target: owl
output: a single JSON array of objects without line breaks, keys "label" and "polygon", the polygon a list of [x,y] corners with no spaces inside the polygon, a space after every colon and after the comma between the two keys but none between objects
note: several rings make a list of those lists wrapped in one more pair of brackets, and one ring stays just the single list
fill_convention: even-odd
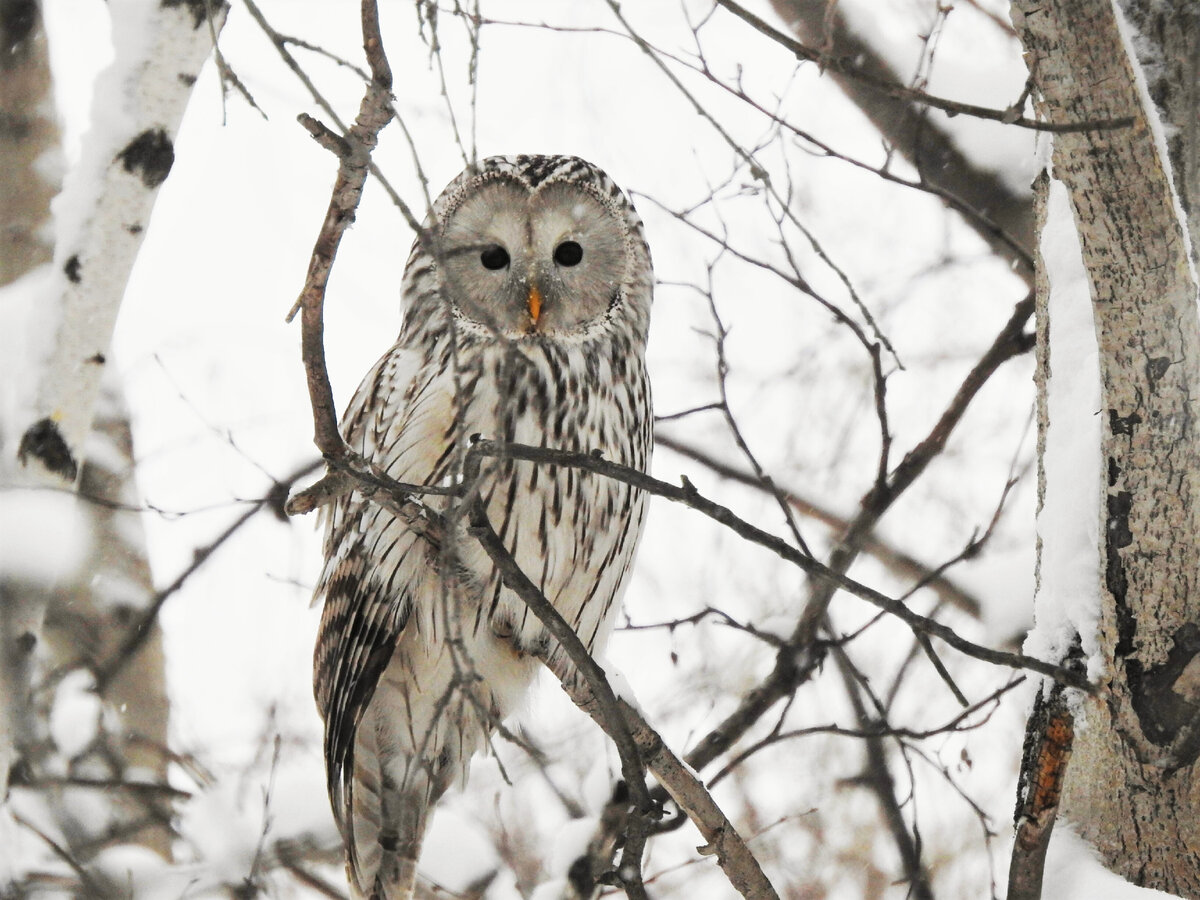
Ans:
[{"label": "owl", "polygon": [[[599,451],[607,460],[646,471],[652,444],[651,398],[644,357],[652,295],[652,267],[641,221],[625,193],[598,167],[572,156],[490,157],[459,175],[437,199],[408,259],[403,282],[403,326],[397,340],[365,377],[344,414],[345,441],[372,467],[401,482],[439,487],[459,483],[472,436],[573,451]],[[324,721],[324,751],[331,803],[346,848],[348,877],[355,896],[381,899],[411,897],[419,852],[432,807],[451,784],[465,782],[472,756],[487,745],[496,726],[522,701],[541,663],[565,663],[564,653],[517,596],[503,586],[487,555],[454,515],[438,541],[418,533],[381,506],[354,493],[337,501],[327,513],[324,566],[316,592],[325,601],[314,656],[314,693]],[[511,460],[485,460],[476,485],[491,524],[517,562],[594,654],[604,650],[640,536],[646,497],[625,484],[575,469]],[[447,513],[454,507],[444,495],[426,495],[424,502]]]}]

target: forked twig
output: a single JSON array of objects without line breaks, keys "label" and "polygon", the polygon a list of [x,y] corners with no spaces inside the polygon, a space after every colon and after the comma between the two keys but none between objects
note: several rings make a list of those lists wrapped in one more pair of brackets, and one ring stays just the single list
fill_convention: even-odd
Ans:
[{"label": "forked twig", "polygon": [[718,4],[765,36],[795,54],[797,58],[817,63],[823,67],[853,78],[884,94],[941,110],[950,116],[963,115],[1039,131],[1055,133],[1070,133],[1127,128],[1133,126],[1133,118],[1128,116],[1077,122],[1048,122],[1020,115],[1019,107],[1015,106],[1000,110],[963,103],[936,96],[861,72],[852,62],[832,57],[810,47],[779,31],[732,0],[715,0]]},{"label": "forked twig", "polygon": [[326,459],[342,459],[348,450],[337,428],[337,416],[325,359],[323,336],[323,306],[330,272],[344,232],[354,220],[369,169],[371,154],[377,144],[379,134],[393,117],[391,98],[392,74],[384,52],[379,26],[376,0],[362,0],[361,12],[364,47],[372,76],[360,105],[358,117],[339,145],[327,139],[328,129],[317,129],[315,135],[323,147],[340,150],[338,171],[326,215],[312,252],[305,284],[288,317],[289,321],[300,311],[302,327],[302,353],[314,419],[314,443]]}]

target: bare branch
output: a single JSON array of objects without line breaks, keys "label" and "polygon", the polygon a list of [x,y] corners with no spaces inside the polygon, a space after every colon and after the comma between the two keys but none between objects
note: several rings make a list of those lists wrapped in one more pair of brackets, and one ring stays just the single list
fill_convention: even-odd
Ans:
[{"label": "bare branch", "polygon": [[[1033,298],[1028,297],[1017,304],[1012,315],[991,346],[969,374],[929,435],[905,457],[882,490],[878,485],[863,499],[860,513],[851,524],[824,570],[832,576],[817,581],[819,592],[811,598],[789,641],[789,650],[778,653],[776,665],[767,678],[745,696],[737,708],[688,754],[688,763],[701,769],[722,754],[774,704],[792,693],[810,674],[815,663],[813,647],[833,594],[867,536],[884,513],[939,453],[976,393],[1004,361],[1029,349],[1029,339],[1023,331],[1033,309]],[[850,591],[865,599],[869,599],[855,590]],[[952,630],[944,629],[959,640]]]},{"label": "bare branch", "polygon": [[[644,761],[681,809],[685,810],[709,843],[700,850],[703,854],[714,854],[732,884],[747,900],[779,900],[752,854],[696,775],[668,749],[663,740],[628,702],[614,696],[604,674],[573,630],[518,566],[488,522],[481,502],[476,503],[472,511],[472,533],[480,542],[510,589],[516,593],[560,643],[583,678],[570,671],[556,671],[565,689],[577,705],[595,719],[620,749],[623,741],[632,739],[635,758]],[[620,870],[622,882],[628,884],[623,858]],[[642,795],[650,802],[638,772]]]},{"label": "bare branch", "polygon": [[[1040,900],[1047,851],[1056,819],[1074,739],[1074,719],[1069,696],[1060,684],[1045,685],[1038,693],[1027,726],[1015,815],[1015,833],[1009,872],[1008,900]],[[1070,664],[1082,669],[1082,655],[1077,643]]]},{"label": "bare branch", "polygon": [[820,64],[823,68],[849,76],[884,94],[939,109],[952,116],[960,114],[1034,130],[1055,133],[1072,133],[1130,128],[1134,119],[1128,116],[1077,122],[1047,122],[1022,116],[1019,109],[998,110],[959,102],[931,95],[860,71],[853,61],[833,58],[809,47],[779,31],[732,0],[716,0],[717,3],[761,33],[787,49],[799,58]]},{"label": "bare branch", "polygon": [[318,120],[305,113],[300,113],[296,120],[305,128],[319,145],[328,150],[340,159],[344,159],[350,156],[351,150],[349,142]]},{"label": "bare branch", "polygon": [[305,285],[288,318],[300,310],[302,326],[302,352],[314,418],[314,443],[325,457],[338,460],[346,454],[346,447],[337,427],[337,414],[328,377],[323,342],[323,306],[329,275],[343,234],[354,218],[368,173],[371,154],[377,143],[379,134],[392,118],[391,93],[391,72],[384,54],[378,21],[378,11],[374,0],[362,0],[362,22],[364,46],[372,76],[360,105],[358,117],[346,135],[347,153],[340,158],[338,171],[327,212],[312,253]]},{"label": "bare branch", "polygon": [[[1027,193],[1017,193],[996,173],[976,165],[955,144],[948,132],[921,114],[908,99],[882,91],[856,75],[849,75],[842,67],[828,67],[829,73],[845,94],[868,117],[893,149],[917,167],[920,185],[929,187],[963,215],[965,221],[999,253],[1016,263],[1016,272],[1032,287],[1034,231],[1031,199]],[[841,9],[830,5],[828,15],[817,4],[798,0],[773,0],[773,6],[790,28],[811,43],[819,43],[827,57],[854,61],[854,73],[869,76],[873,83],[890,83],[902,88],[899,78],[873,46],[848,27]],[[878,173],[889,180],[900,180],[884,169]]]},{"label": "bare branch", "polygon": [[[470,532],[489,556],[505,584],[521,598],[561,647],[574,668],[555,672],[574,699],[573,690],[581,691],[590,701],[588,705],[581,704],[600,724],[613,741],[620,756],[623,775],[640,816],[630,823],[634,835],[640,831],[640,843],[635,843],[633,852],[622,859],[621,880],[627,891],[635,896],[644,892],[641,875],[641,852],[645,838],[645,820],[655,808],[645,785],[645,766],[636,742],[604,672],[592,657],[574,630],[521,569],[491,525],[482,499],[476,497],[469,510]],[[586,687],[572,688],[573,682],[580,682]]]},{"label": "bare branch", "polygon": [[723,766],[708,782],[711,788],[727,777],[747,760],[765,748],[786,741],[816,735],[827,734],[859,739],[877,735],[920,741],[934,737],[978,728],[990,718],[990,713],[981,719],[973,719],[977,713],[989,706],[997,707],[1000,699],[1025,681],[1026,675],[1017,675],[985,697],[942,724],[923,729],[900,727],[881,722],[866,728],[841,726],[834,724],[811,726],[785,730],[780,728],[746,746],[733,756]]},{"label": "bare branch", "polygon": [[[980,615],[981,607],[980,600],[946,577],[941,566],[936,570],[873,534],[869,534],[863,540],[863,549],[878,560],[898,577],[910,579],[933,591],[940,600],[976,618]],[[721,477],[746,486],[761,488],[761,483],[752,473],[746,472],[722,462],[708,452],[665,433],[663,429],[657,428],[655,434],[656,443],[702,465]],[[788,504],[800,514],[813,519],[839,533],[845,532],[849,528],[850,520],[790,489],[780,488]]]},{"label": "bare branch", "polygon": [[481,439],[473,445],[471,452],[484,456],[508,458],[576,468],[602,475],[695,509],[747,540],[771,551],[834,590],[844,590],[897,617],[913,630],[936,637],[964,654],[995,665],[1038,672],[1064,684],[1091,693],[1095,691],[1088,681],[1077,673],[1032,657],[983,647],[962,637],[949,627],[912,611],[899,602],[816,561],[779,537],[765,532],[737,516],[728,509],[702,496],[685,477],[680,488],[633,469],[609,462],[592,454],[566,452],[550,448],[498,443]]},{"label": "bare branch", "polygon": [[860,729],[865,732],[864,739],[865,758],[863,775],[857,780],[869,787],[878,800],[886,826],[891,834],[904,868],[904,880],[908,883],[911,896],[919,900],[933,900],[933,893],[929,881],[929,875],[921,859],[921,844],[914,825],[911,831],[904,818],[900,802],[896,795],[895,781],[890,771],[883,736],[878,728],[871,728],[877,721],[868,711],[860,692],[869,692],[870,688],[842,648],[834,647],[832,654],[842,676],[845,688]]}]

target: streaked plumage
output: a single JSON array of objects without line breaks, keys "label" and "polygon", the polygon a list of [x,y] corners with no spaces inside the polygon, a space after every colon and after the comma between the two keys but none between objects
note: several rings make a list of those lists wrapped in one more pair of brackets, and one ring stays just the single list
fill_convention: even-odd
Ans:
[{"label": "streaked plumage", "polygon": [[[378,469],[403,482],[441,485],[460,477],[463,453],[472,435],[587,452],[644,470],[649,464],[652,419],[644,356],[652,289],[651,265],[640,221],[630,202],[600,169],[573,157],[493,157],[460,175],[439,197],[408,261],[403,286],[404,324],[397,342],[365,377],[345,415],[343,430],[350,446]],[[465,779],[471,758],[520,699],[540,664],[530,654],[553,647],[539,622],[498,580],[486,556],[464,530],[452,536],[457,566],[384,509],[356,494],[337,502],[329,515],[325,543],[326,562],[316,593],[325,603],[314,659],[314,690],[325,725],[325,753],[331,802],[347,848],[349,880],[357,897],[409,897],[429,809],[453,781]],[[485,465],[482,492],[492,524],[520,565],[594,652],[607,640],[641,529],[645,497],[624,485],[575,470],[507,461]]]}]

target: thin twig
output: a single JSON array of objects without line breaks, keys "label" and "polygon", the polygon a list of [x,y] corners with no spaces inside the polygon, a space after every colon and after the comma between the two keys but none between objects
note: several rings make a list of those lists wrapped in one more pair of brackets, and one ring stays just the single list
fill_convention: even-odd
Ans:
[{"label": "thin twig", "polygon": [[1065,133],[1119,129],[1132,127],[1133,117],[1121,117],[1080,122],[1053,123],[1025,117],[1012,107],[1000,110],[963,103],[935,96],[857,71],[852,61],[838,59],[808,47],[797,40],[779,31],[732,0],[715,0],[718,4],[758,31],[794,54],[798,58],[817,63],[825,68],[854,78],[886,95],[939,109],[951,116],[960,114],[1038,131]]},{"label": "thin twig", "polygon": [[357,119],[345,136],[346,154],[340,157],[338,171],[327,212],[312,253],[305,284],[288,319],[300,310],[302,323],[302,353],[314,419],[314,444],[327,459],[341,459],[348,450],[337,428],[337,416],[326,366],[323,339],[323,307],[329,275],[344,232],[353,220],[368,174],[371,154],[377,143],[379,134],[392,118],[391,94],[392,74],[384,53],[375,0],[362,0],[362,26],[364,46],[372,77],[361,102]]},{"label": "thin twig", "polygon": [[12,810],[11,814],[15,822],[35,835],[44,842],[54,855],[60,859],[74,871],[79,878],[80,886],[86,890],[88,895],[95,897],[105,897],[107,893],[88,870],[73,856],[71,852],[18,812]]},{"label": "thin twig", "polygon": [[841,674],[847,695],[860,729],[864,732],[863,744],[865,752],[864,773],[855,781],[868,787],[877,798],[886,826],[891,834],[904,869],[904,881],[908,883],[910,895],[917,900],[934,900],[929,877],[921,857],[921,844],[915,822],[911,830],[905,819],[900,800],[896,794],[896,784],[889,768],[883,735],[877,725],[882,725],[882,721],[871,716],[860,692],[871,690],[866,680],[853,665],[843,648],[833,648],[832,656]]},{"label": "thin twig", "polygon": [[[568,623],[522,571],[487,520],[482,502],[475,502],[471,517],[471,530],[501,574],[505,584],[514,591],[560,643],[570,659],[584,677],[579,678],[569,671],[555,671],[572,700],[592,717],[618,746],[630,739],[638,766],[644,761],[680,808],[686,811],[708,843],[700,852],[714,854],[731,883],[747,900],[778,900],[777,895],[744,842],[694,773],[670,751],[660,737],[628,702],[614,695],[603,672]],[[628,881],[624,857],[619,870],[624,884]],[[639,770],[638,779],[642,796],[649,802]],[[627,765],[622,751],[623,769]]]},{"label": "thin twig", "polygon": [[810,726],[785,730],[780,728],[746,746],[728,760],[719,771],[707,780],[710,788],[717,785],[747,760],[767,747],[783,742],[816,735],[831,735],[857,739],[865,738],[873,734],[918,741],[953,733],[974,730],[980,727],[990,719],[990,713],[981,720],[969,721],[976,713],[990,705],[997,706],[1003,696],[1025,682],[1027,676],[1017,675],[1002,686],[942,724],[927,729],[917,729],[880,724],[870,729],[852,728],[833,724]]},{"label": "thin twig", "polygon": [[1008,668],[1036,671],[1064,684],[1091,693],[1096,691],[1086,678],[1068,669],[1022,654],[991,649],[974,643],[962,637],[949,627],[912,611],[899,602],[816,561],[782,539],[760,529],[737,516],[728,509],[702,496],[685,477],[682,486],[673,485],[631,468],[606,461],[594,454],[570,452],[549,448],[480,440],[472,446],[471,452],[484,456],[513,459],[581,469],[608,477],[644,491],[682,504],[702,513],[747,540],[772,551],[781,558],[835,589],[844,590],[897,617],[913,630],[936,637],[967,656]]},{"label": "thin twig", "polygon": [[740,451],[753,470],[759,486],[776,502],[782,513],[784,520],[797,546],[809,557],[813,555],[798,526],[791,507],[783,493],[763,467],[747,442],[735,417],[729,402],[728,385],[729,366],[726,351],[728,331],[721,318],[712,292],[712,268],[710,264],[708,271],[709,284],[706,293],[710,311],[715,327],[714,339],[717,365],[717,381],[720,398],[719,406],[729,431]]},{"label": "thin twig", "polygon": [[[936,569],[903,552],[872,533],[863,540],[863,548],[897,576],[911,579],[934,592],[939,599],[976,618],[980,616],[981,604],[978,598],[970,594],[947,578],[941,565]],[[706,467],[716,475],[743,485],[761,489],[763,487],[754,474],[724,463],[708,452],[655,428],[655,445],[664,447]],[[849,528],[850,520],[807,498],[790,489],[780,488],[789,505],[802,515],[815,520],[841,534]]]},{"label": "thin twig", "polygon": [[266,495],[256,501],[215,538],[207,544],[194,550],[191,561],[170,584],[157,591],[139,617],[128,629],[127,634],[110,659],[94,671],[96,693],[103,694],[107,684],[122,670],[153,632],[153,624],[165,604],[208,559],[248,522],[264,509],[277,510],[292,484],[316,470],[320,463],[310,462],[274,484]]}]

